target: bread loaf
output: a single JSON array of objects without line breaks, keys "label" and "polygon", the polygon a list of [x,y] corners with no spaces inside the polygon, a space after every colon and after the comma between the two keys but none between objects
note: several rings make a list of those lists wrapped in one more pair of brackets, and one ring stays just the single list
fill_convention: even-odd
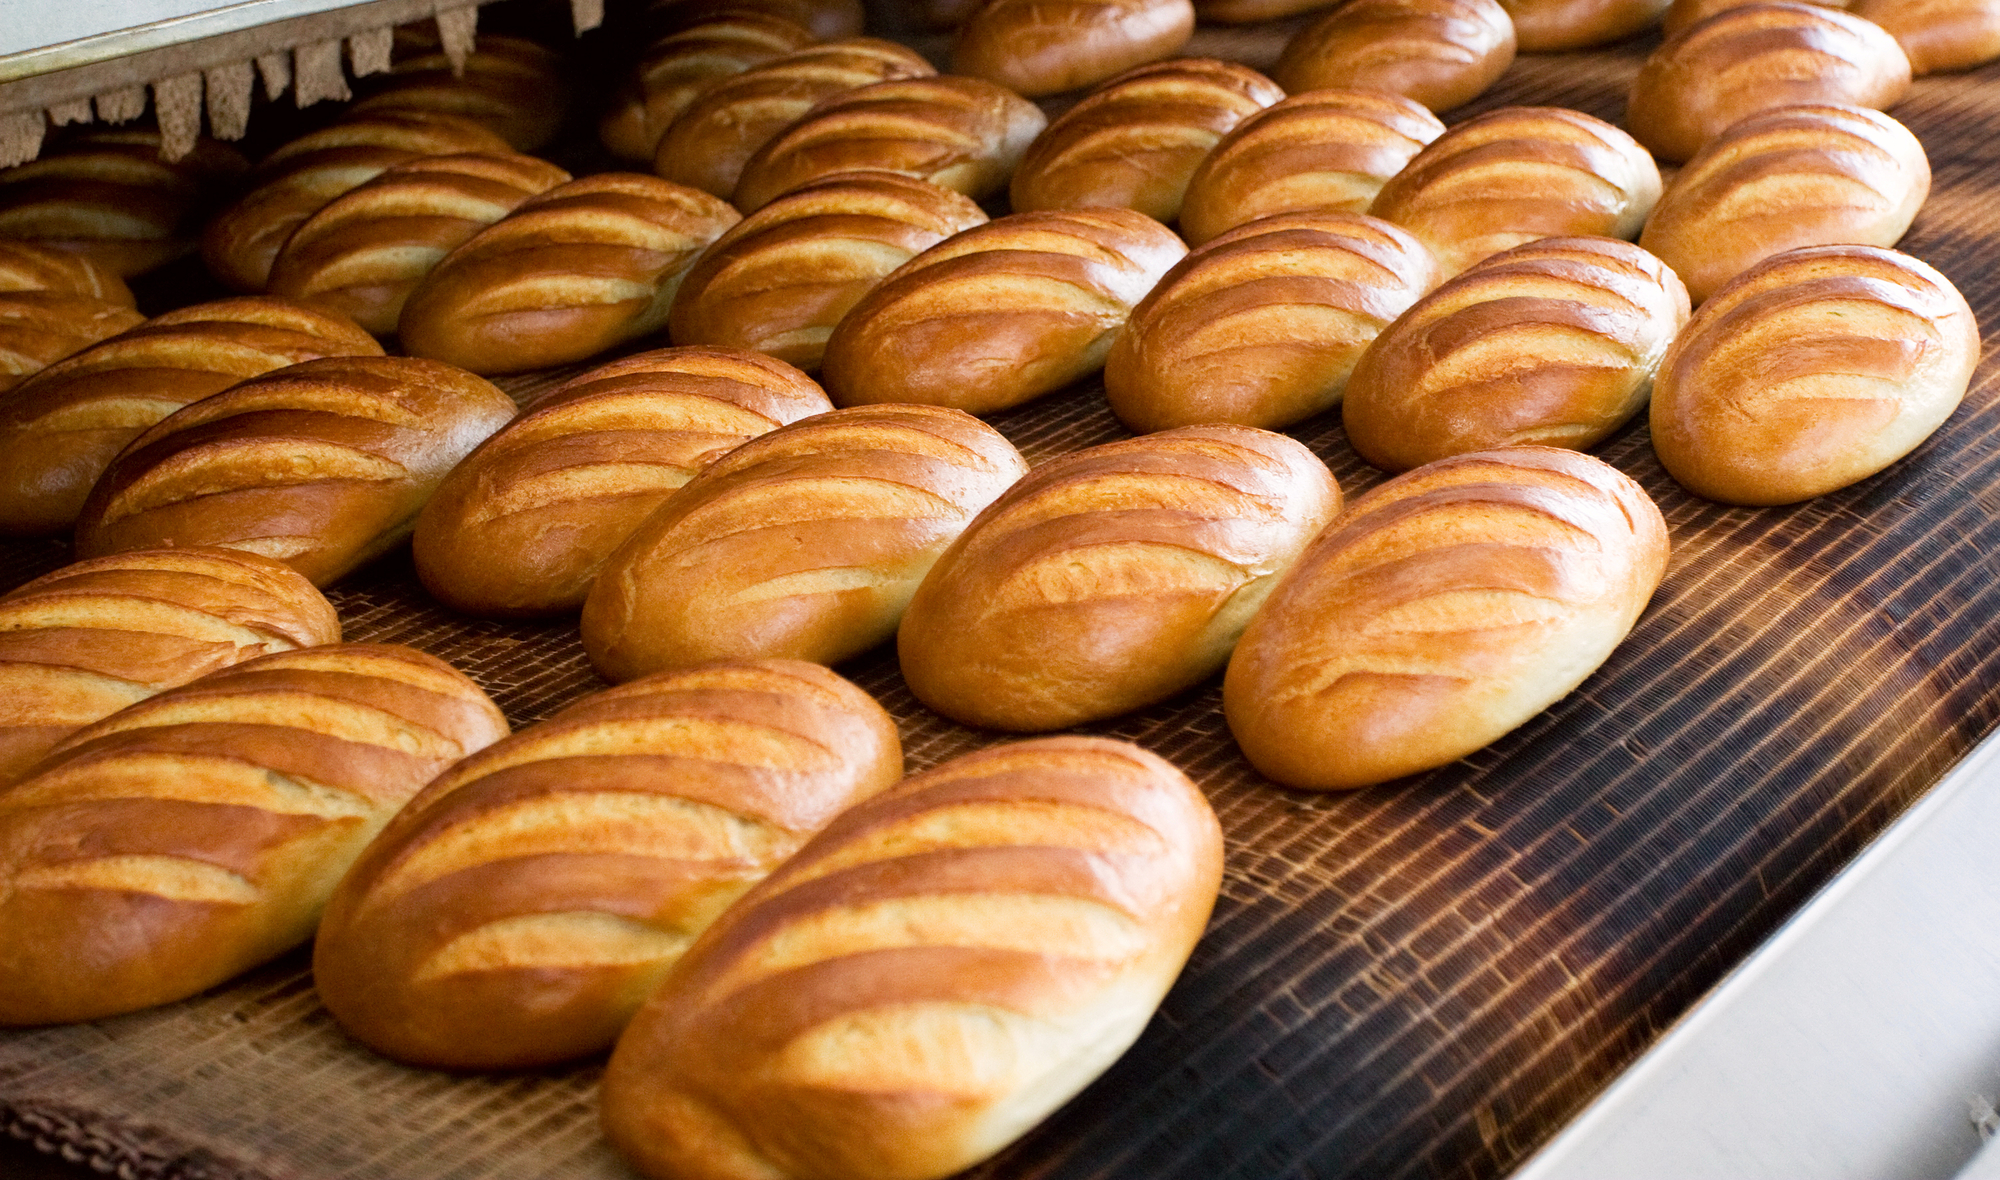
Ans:
[{"label": "bread loaf", "polygon": [[708,463],[756,435],[833,408],[817,384],[787,364],[753,353],[707,348],[673,348],[637,354],[587,372],[537,398],[526,411],[453,469],[418,516],[413,542],[417,572],[432,596],[450,608],[476,615],[509,617],[557,613],[579,608],[600,566],[656,507]]},{"label": "bread loaf", "polygon": [[342,1026],[370,1047],[408,1063],[451,1069],[514,1069],[604,1051],[685,949],[727,906],[845,808],[898,782],[903,768],[896,724],[869,695],[821,666],[793,661],[741,661],[663,674],[586,697],[554,718],[474,754],[435,779],[365,851],[331,899],[315,946],[314,975],[319,995]]},{"label": "bread loaf", "polygon": [[1355,788],[1443,766],[1496,740],[1569,693],[1605,661],[1634,624],[1660,581],[1668,555],[1667,532],[1658,509],[1637,484],[1609,465],[1576,451],[1538,447],[1511,447],[1450,457],[1391,480],[1358,500],[1315,540],[1275,588],[1237,646],[1224,681],[1223,704],[1230,729],[1253,767],[1282,785],[1317,790]]},{"label": "bread loaf", "polygon": [[28,163],[0,171],[0,239],[22,240],[83,254],[121,276],[139,275],[192,252],[202,217],[239,179],[248,165],[236,150],[204,137],[190,154],[171,164],[162,160],[160,134],[155,130],[105,130],[77,135]]},{"label": "bread loaf", "polygon": [[1401,94],[1434,111],[1445,111],[1471,101],[1498,80],[1515,58],[1516,44],[1515,24],[1498,0],[1353,0],[1298,33],[1288,42],[1272,76],[1291,94],[1326,88],[1375,89]]},{"label": "bread loaf", "polygon": [[952,52],[953,71],[983,78],[1032,98],[1092,86],[1131,68],[1177,53],[1193,33],[1195,18],[1192,0],[984,0],[960,23]]},{"label": "bread loaf", "polygon": [[1337,405],[1356,363],[1375,336],[1438,281],[1437,264],[1423,244],[1395,225],[1357,213],[1304,213],[1262,218],[1213,239],[1176,266],[1139,305],[1107,357],[1104,388],[1112,409],[1129,428],[1141,432],[1215,422],[1280,429]]},{"label": "bread loaf", "polygon": [[646,1176],[684,1180],[938,1180],[992,1155],[1079,1092],[1134,1042],[1200,938],[1220,885],[1220,829],[1202,793],[1169,763],[1127,742],[1063,736],[998,746],[941,765],[849,810],[709,928],[621,1036],[604,1078],[604,1127],[613,1145]]},{"label": "bread loaf", "polygon": [[1661,358],[1690,315],[1687,291],[1671,269],[1641,248],[1608,238],[1549,238],[1522,245],[1479,262],[1420,301],[1376,339],[1353,372],[1341,409],[1349,441],[1368,463],[1395,473],[1458,454],[1516,445],[1538,445],[1587,450],[1643,409]]},{"label": "bread loaf", "polygon": [[2000,4],[1993,0],[1861,0],[1852,7],[1855,14],[1887,30],[1904,50],[1915,75],[1967,70],[2000,58]]},{"label": "bread loaf", "polygon": [[1774,0],[1727,9],[1671,36],[1648,57],[1631,86],[1627,122],[1633,135],[1663,161],[1686,161],[1730,125],[1759,112],[1780,106],[1835,103],[1882,109],[1898,101],[1910,86],[1910,61],[1890,35],[1871,22],[1828,7]]},{"label": "bread loaf", "polygon": [[695,98],[718,83],[749,68],[814,43],[814,36],[795,22],[759,12],[731,10],[712,14],[708,19],[667,34],[651,46],[619,88],[599,125],[599,139],[613,154],[632,162],[650,161],[665,130]]},{"label": "bread loaf", "polygon": [[1662,191],[1661,176],[1652,158],[1626,132],[1580,112],[1558,108],[1509,107],[1495,110],[1454,126],[1411,161],[1407,168],[1383,186],[1368,212],[1404,227],[1433,250],[1447,277],[1503,249],[1545,237],[1594,236],[1635,239]]},{"label": "bread loaf", "polygon": [[117,273],[86,255],[28,242],[0,239],[0,394],[22,379],[89,345],[138,325],[145,318],[136,311],[132,294]]},{"label": "bread loaf", "polygon": [[1340,492],[1324,463],[1302,444],[1282,435],[1235,425],[1204,425],[1095,446],[1044,462],[987,509],[939,559],[912,600],[897,633],[903,678],[919,700],[938,712],[971,725],[1028,732],[1060,729],[1122,715],[1196,685],[1222,669],[1238,637],[1280,574],[1340,508]]},{"label": "bread loaf", "polygon": [[749,349],[766,353],[809,371],[819,369],[827,340],[838,321],[876,284],[915,255],[957,233],[987,222],[987,216],[967,197],[924,181],[886,172],[852,172],[806,184],[772,201],[724,233],[691,269],[676,296],[668,323],[675,342]]},{"label": "bread loaf", "polygon": [[381,346],[346,318],[273,297],[242,297],[195,305],[163,314],[48,367],[15,387],[0,406],[0,534],[19,536],[61,532],[74,524],[88,494],[115,456],[143,431],[175,411],[242,381],[297,362],[329,356],[381,356]]},{"label": "bread loaf", "polygon": [[1642,32],[1659,21],[1668,8],[1670,0],[1501,0],[1512,19],[1520,51],[1534,53],[1568,51],[1607,45]]},{"label": "bread loaf", "polygon": [[1238,24],[1249,24],[1280,19],[1335,6],[1342,0],[1198,0],[1195,6],[1198,19],[1203,23]]},{"label": "bread loaf", "polygon": [[1792,504],[1871,477],[1912,451],[1946,420],[1963,398],[1980,351],[1979,330],[1963,297],[1943,274],[1913,257],[1871,246],[1811,247],[1771,256],[1731,282],[1702,306],[1662,362],[1652,402],[1653,445],[1667,471],[1688,490],[1713,500],[1746,505]]},{"label": "bread loaf", "polygon": [[422,504],[454,465],[516,413],[513,401],[488,383],[453,367],[415,358],[354,356],[304,362],[240,384],[173,413],[139,436],[111,464],[86,503],[78,522],[77,551],[86,557],[160,546],[211,545],[260,553],[283,561],[322,587],[407,538]]},{"label": "bread loaf", "polygon": [[478,37],[474,50],[455,63],[442,48],[397,61],[388,75],[368,88],[369,92],[352,104],[350,117],[392,111],[431,112],[463,117],[490,129],[519,152],[535,152],[552,142],[569,106],[568,84],[558,55],[532,40],[515,36],[484,34]]},{"label": "bread loaf", "polygon": [[202,258],[211,275],[239,292],[264,291],[275,258],[295,229],[334,198],[373,178],[391,166],[420,156],[466,152],[507,151],[505,142],[486,128],[456,116],[404,111],[347,119],[287,143],[260,164],[253,189],[210,221],[201,238]]},{"label": "bread loaf", "polygon": [[0,600],[0,788],[16,782],[62,738],[141,699],[227,666],[267,654],[340,641],[340,626],[332,605],[300,575],[278,562],[256,555],[208,547],[133,552],[74,563],[19,587]]},{"label": "bread loaf", "polygon": [[477,686],[442,662],[403,646],[325,646],[264,656],[139,702],[71,736],[27,779],[0,794],[0,1024],[28,1025],[99,1019],[180,999],[214,986],[310,937],[324,903],[352,859],[397,809],[441,768],[506,734],[506,722]]},{"label": "bread loaf", "polygon": [[88,254],[25,240],[0,239],[0,293],[41,291],[86,296],[129,309],[136,305],[132,292],[117,272]]},{"label": "bread loaf", "polygon": [[733,193],[746,163],[763,145],[818,104],[839,93],[886,80],[934,75],[935,71],[920,55],[901,45],[873,38],[852,38],[802,48],[722,80],[695,99],[669,127],[659,141],[653,160],[653,171],[668,180],[698,188],[727,200]]},{"label": "bread loaf", "polygon": [[1132,208],[1165,224],[1179,216],[1189,179],[1214,145],[1243,119],[1285,97],[1276,84],[1250,68],[1210,58],[1179,58],[1138,67],[1113,78],[1058,118],[1031,144],[1009,186],[1013,212],[1109,206]]},{"label": "bread loaf", "polygon": [[649,516],[606,564],[583,607],[582,638],[593,665],[613,682],[723,658],[794,658],[832,665],[890,638],[910,597],[939,554],[977,513],[1026,472],[1026,464],[1002,435],[964,413],[929,406],[895,405],[842,410],[799,421],[752,440],[712,463]]},{"label": "bread loaf", "polygon": [[1127,208],[1015,213],[959,234],[907,262],[867,295],[842,319],[827,342],[821,378],[836,404],[917,403],[948,406],[979,414],[996,412],[1061,388],[1098,370],[1133,308],[1187,250],[1171,230]]},{"label": "bread loaf", "polygon": [[866,16],[862,0],[652,0],[645,8],[643,24],[659,36],[703,24],[735,12],[755,12],[786,20],[809,31],[815,40],[829,40],[857,36],[863,32]]},{"label": "bread loaf", "polygon": [[980,200],[1003,189],[1025,150],[1048,122],[1039,108],[1017,94],[977,78],[943,76],[882,82],[836,95],[766,144],[746,165],[732,201],[747,214],[789,190],[840,171],[884,170],[919,178]]},{"label": "bread loaf", "polygon": [[575,362],[664,327],[679,281],[703,249],[740,218],[727,204],[705,193],[638,173],[602,173],[581,178],[536,196],[450,253],[420,282],[407,301],[398,325],[402,344],[411,354],[443,360],[483,374],[508,373]]},{"label": "bread loaf", "polygon": [[1409,98],[1381,91],[1325,90],[1296,95],[1244,119],[1216,145],[1191,176],[1180,217],[1181,232],[1196,247],[1231,229],[1262,217],[1298,212],[1366,212],[1385,182],[1404,168],[1424,147],[1445,132],[1442,122]]},{"label": "bread loaf", "polygon": [[1803,105],[1763,111],[1727,128],[1681,169],[1648,220],[1639,243],[1675,268],[1697,304],[1758,261],[1789,249],[1828,244],[1894,245],[1906,232],[1929,191],[1931,174],[1922,145],[1904,126],[1884,114],[1853,106]]},{"label": "bread loaf", "polygon": [[395,333],[403,304],[420,279],[450,252],[481,229],[501,219],[528,198],[571,180],[569,173],[535,157],[511,153],[464,153],[421,157],[394,166],[322,207],[295,230],[274,261],[268,286],[273,293],[341,312],[377,336]]},{"label": "bread loaf", "polygon": [[[1662,19],[1661,32],[1666,37],[1671,37],[1688,27],[1727,9],[1741,7],[1762,0],[1673,0]],[[1826,7],[1850,10],[1855,6],[1848,0],[1824,3]],[[1806,2],[1818,4],[1824,0],[1802,0]]]}]

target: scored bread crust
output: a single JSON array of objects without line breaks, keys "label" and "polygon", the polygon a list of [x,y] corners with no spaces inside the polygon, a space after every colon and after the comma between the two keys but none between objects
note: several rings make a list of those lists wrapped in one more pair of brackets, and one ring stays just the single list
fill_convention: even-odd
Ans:
[{"label": "scored bread crust", "polygon": [[824,667],[795,661],[741,661],[661,674],[588,696],[551,719],[486,748],[439,775],[369,846],[335,893],[317,935],[313,970],[319,994],[341,1026],[376,1050],[411,1064],[454,1069],[525,1068],[603,1051],[689,943],[722,911],[841,811],[899,781],[903,762],[895,723],[871,697]]},{"label": "scored bread crust", "polygon": [[1514,25],[1520,51],[1534,53],[1572,51],[1600,46],[1638,34],[1659,21],[1670,6],[1670,0],[1501,0]]},{"label": "scored bread crust", "polygon": [[814,43],[818,38],[793,20],[761,12],[729,9],[667,34],[650,45],[617,90],[599,124],[599,139],[614,155],[634,163],[652,160],[666,128],[702,93],[738,73]]},{"label": "scored bread crust", "polygon": [[1498,0],[1353,0],[1292,36],[1272,74],[1290,95],[1323,88],[1380,89],[1404,95],[1435,112],[1450,110],[1472,100],[1498,80],[1514,60],[1517,46],[1514,22]]},{"label": "scored bread crust", "polygon": [[1359,499],[1319,536],[1276,587],[1239,642],[1223,682],[1226,722],[1252,766],[1278,784],[1317,791],[1356,788],[1443,766],[1496,740],[1565,696],[1605,661],[1637,620],[1666,569],[1669,539],[1659,510],[1637,484],[1608,464],[1578,452],[1544,447],[1510,447],[1449,457],[1392,480]]},{"label": "scored bread crust", "polygon": [[1135,1041],[1200,938],[1220,886],[1221,831],[1201,791],[1169,763],[1125,741],[1062,736],[992,747],[938,766],[846,812],[708,929],[622,1035],[605,1074],[602,1109],[608,1138],[645,1176],[694,1180],[939,1180],[997,1152],[1090,1083]]},{"label": "scored bread crust", "polygon": [[1860,0],[1851,7],[1855,15],[1878,24],[1893,36],[1909,58],[1914,76],[1966,70],[2000,58],[2000,6],[1989,0]]},{"label": "scored bread crust", "polygon": [[441,49],[397,60],[389,73],[363,83],[367,92],[347,107],[351,117],[390,111],[432,112],[466,118],[493,131],[518,152],[536,152],[552,142],[569,109],[569,87],[559,54],[528,38],[488,34],[479,36],[473,51],[456,60]]},{"label": "scored bread crust", "polygon": [[376,831],[442,767],[506,734],[506,720],[478,686],[436,658],[400,646],[334,645],[263,656],[141,701],[71,736],[28,778],[0,794],[0,1023],[15,1025],[87,1021],[178,1000],[214,986],[308,938],[339,877]]},{"label": "scored bread crust", "polygon": [[960,23],[952,50],[953,72],[986,79],[1032,98],[1093,86],[1133,67],[1171,56],[1190,40],[1196,17],[1192,0],[984,0]]},{"label": "scored bread crust", "polygon": [[161,158],[161,133],[152,129],[101,129],[74,136],[34,160],[0,171],[0,239],[23,240],[80,254],[123,277],[137,276],[190,253],[210,202],[247,170],[248,164],[235,148],[201,137],[187,156],[170,164]]}]

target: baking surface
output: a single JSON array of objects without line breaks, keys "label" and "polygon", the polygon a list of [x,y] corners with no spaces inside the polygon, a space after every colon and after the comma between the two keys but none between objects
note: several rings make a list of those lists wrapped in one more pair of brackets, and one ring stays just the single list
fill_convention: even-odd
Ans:
[{"label": "baking surface", "polygon": [[[1351,794],[1319,797],[1272,787],[1240,760],[1220,716],[1218,682],[1094,731],[1136,740],[1177,763],[1209,791],[1230,842],[1222,900],[1189,968],[1138,1045],[1100,1081],[976,1177],[1496,1177],[1523,1160],[2000,719],[2000,294],[2000,65],[1967,75],[1923,79],[1893,112],[1923,139],[1936,174],[1933,194],[1902,247],[1946,272],[1980,314],[1987,348],[1966,405],[1917,453],[1862,484],[1791,509],[1733,509],[1688,497],[1661,471],[1639,422],[1594,451],[1638,480],[1662,506],[1676,549],[1665,582],[1627,643],[1577,693],[1484,752],[1429,775]],[[596,1136],[593,1064],[558,1073],[469,1077],[405,1069],[369,1055],[331,1025],[298,952],[197,999],[96,1024],[0,1034],[0,1124],[144,1176],[387,1180],[586,1180],[629,1176]],[[597,686],[570,619],[530,626],[458,618],[424,598],[404,557],[390,557],[331,590],[350,640],[409,642],[465,669],[523,726]],[[1572,106],[1615,121],[1648,40],[1607,52],[1522,58],[1496,89],[1446,121],[1515,102]],[[1092,382],[993,419],[1032,461],[1123,435]],[[1000,739],[946,722],[915,704],[885,649],[841,667],[899,719],[912,771]],[[1336,412],[1291,431],[1329,462],[1349,498],[1382,480],[1347,447]],[[1270,65],[1283,39],[1270,32],[1203,31],[1189,50]],[[65,562],[62,543],[0,545],[0,587]],[[545,378],[505,381],[517,395],[549,384]]]}]

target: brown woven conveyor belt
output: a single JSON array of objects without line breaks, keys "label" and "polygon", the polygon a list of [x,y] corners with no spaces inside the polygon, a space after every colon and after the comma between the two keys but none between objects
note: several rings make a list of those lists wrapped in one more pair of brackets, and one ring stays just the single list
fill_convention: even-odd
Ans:
[{"label": "brown woven conveyor belt", "polygon": [[[1228,740],[1215,684],[1100,730],[1153,747],[1206,787],[1229,835],[1229,869],[1211,929],[1145,1037],[1107,1076],[977,1176],[1197,1178],[1499,1176],[1521,1161],[1994,725],[2000,707],[2000,88],[2000,69],[1923,80],[1895,111],[1929,149],[1937,183],[1905,246],[1959,284],[1985,326],[1986,354],[1966,403],[1927,445],[1879,477],[1791,509],[1728,509],[1684,494],[1655,462],[1642,421],[1597,450],[1655,496],[1671,527],[1675,553],[1664,585],[1627,643],[1577,694],[1476,757],[1414,780],[1330,798],[1283,791],[1258,778]],[[593,1066],[558,1074],[462,1077],[399,1068],[348,1042],[317,1004],[303,954],[294,954],[214,994],[114,1021],[0,1035],[0,1124],[144,1176],[465,1180],[627,1176],[596,1133]],[[465,620],[427,601],[404,558],[389,558],[331,591],[351,640],[409,642],[466,669],[522,726],[597,686],[570,621],[532,626]],[[1496,89],[1448,121],[1508,103],[1563,104],[1616,120],[1645,42],[1604,53],[1523,58]],[[995,420],[1033,462],[1123,434],[1090,384]],[[913,770],[997,740],[943,721],[914,702],[886,650],[842,668],[898,717]],[[1335,414],[1292,431],[1329,462],[1350,498],[1382,479],[1348,448]],[[1269,65],[1280,35],[1204,31],[1190,49]],[[0,585],[11,586],[66,560],[66,546],[44,542],[0,551]],[[548,385],[546,378],[509,382],[517,395]]]}]

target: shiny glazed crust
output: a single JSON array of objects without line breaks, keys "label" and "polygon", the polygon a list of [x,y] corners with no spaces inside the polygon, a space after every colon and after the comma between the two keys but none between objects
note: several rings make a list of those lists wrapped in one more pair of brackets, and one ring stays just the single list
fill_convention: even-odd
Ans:
[{"label": "shiny glazed crust", "polygon": [[89,296],[127,309],[135,306],[134,296],[117,272],[87,254],[29,241],[0,239],[0,293],[41,291],[61,294]]},{"label": "shiny glazed crust", "polygon": [[534,152],[549,144],[564,120],[569,104],[568,83],[563,75],[561,58],[548,48],[522,37],[489,34],[478,36],[475,50],[466,56],[459,71],[442,50],[398,60],[388,76],[348,108],[353,115],[365,116],[382,111],[434,112],[466,118],[493,131],[518,152]]},{"label": "shiny glazed crust", "polygon": [[1220,829],[1202,793],[1169,763],[1127,742],[1065,736],[998,746],[948,762],[848,811],[709,929],[627,1029],[610,1061],[602,1097],[609,1139],[646,1176],[687,1180],[939,1180],[998,1151],[1087,1085],[1135,1040],[1201,936],[1220,884]]},{"label": "shiny glazed crust", "polygon": [[14,387],[19,381],[82,349],[144,323],[145,317],[128,305],[112,302],[95,296],[52,290],[0,291],[0,394]]},{"label": "shiny glazed crust", "polygon": [[248,168],[245,160],[234,148],[203,138],[190,155],[172,164],[160,160],[160,136],[156,130],[95,130],[76,137],[30,162],[0,171],[0,239],[24,240],[84,255],[120,277],[139,275],[190,253],[207,205]]},{"label": "shiny glazed crust", "polygon": [[660,138],[675,119],[700,95],[733,75],[811,44],[817,39],[794,21],[755,12],[730,10],[671,33],[652,44],[619,89],[599,124],[599,140],[615,155],[632,162],[652,161]]},{"label": "shiny glazed crust", "polygon": [[1192,0],[984,0],[960,24],[952,53],[953,72],[986,79],[1032,98],[1093,86],[1131,68],[1173,55],[1190,39],[1196,21]]},{"label": "shiny glazed crust", "polygon": [[1498,80],[1515,58],[1515,25],[1498,0],[1354,0],[1293,36],[1272,74],[1289,94],[1327,88],[1376,89],[1402,94],[1433,111],[1446,111],[1470,101]]},{"label": "shiny glazed crust", "polygon": [[1671,0],[1500,0],[1512,19],[1520,51],[1533,53],[1570,51],[1606,45],[1641,32],[1661,19]]},{"label": "shiny glazed crust", "polygon": [[2000,5],[1991,0],[1861,0],[1852,7],[1855,15],[1874,22],[1890,33],[1904,50],[1916,75],[1967,70],[2000,58]]}]

